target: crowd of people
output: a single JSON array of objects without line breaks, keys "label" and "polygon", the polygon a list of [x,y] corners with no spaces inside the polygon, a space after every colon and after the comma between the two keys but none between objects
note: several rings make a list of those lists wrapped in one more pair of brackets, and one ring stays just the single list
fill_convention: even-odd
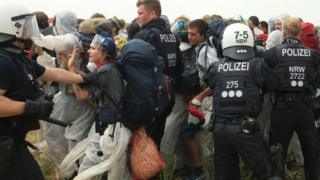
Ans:
[{"label": "crowd of people", "polygon": [[[319,134],[320,54],[319,30],[311,23],[299,18],[283,14],[263,22],[256,16],[251,16],[246,20],[239,15],[229,18],[225,18],[219,15],[208,15],[192,20],[185,16],[181,16],[170,22],[167,16],[163,15],[160,0],[139,0],[136,5],[138,14],[136,19],[129,23],[116,17],[107,18],[101,13],[95,13],[88,19],[79,19],[76,14],[70,11],[57,12],[53,18],[49,18],[43,11],[32,11],[21,5],[7,5],[0,8],[0,100],[0,176],[4,179],[44,179],[43,173],[27,148],[34,146],[25,140],[27,132],[40,128],[40,122],[48,148],[50,158],[60,170],[61,176],[65,179],[128,179],[135,178],[131,173],[133,168],[127,163],[130,159],[130,137],[142,129],[153,140],[155,145],[167,162],[174,161],[176,171],[185,170],[186,174],[183,178],[189,180],[213,179],[218,180],[240,179],[240,159],[249,168],[258,179],[278,180],[285,179],[287,171],[292,168],[303,168],[306,180],[320,180],[320,138]],[[204,177],[203,156],[213,156],[213,177]],[[151,85],[140,92],[135,92],[143,83]],[[213,140],[213,147],[203,146],[209,139]],[[159,179],[159,172],[147,179]],[[131,60],[133,64],[125,66]],[[209,133],[203,132],[209,129]]]}]

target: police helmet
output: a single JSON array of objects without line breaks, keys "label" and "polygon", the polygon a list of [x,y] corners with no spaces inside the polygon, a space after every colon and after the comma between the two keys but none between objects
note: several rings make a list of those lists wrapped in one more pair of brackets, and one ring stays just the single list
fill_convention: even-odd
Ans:
[{"label": "police helmet", "polygon": [[16,38],[21,39],[25,39],[23,40],[34,38],[39,38],[41,37],[40,33],[36,19],[35,14],[26,7],[22,5],[8,4],[0,7],[0,12],[2,13],[0,16],[0,43],[11,41],[15,40]]},{"label": "police helmet", "polygon": [[254,46],[254,39],[253,34],[251,30],[247,25],[240,23],[235,23],[226,27],[223,34],[222,42],[223,56],[228,57],[235,60],[245,60],[253,58],[255,55],[253,48]]}]

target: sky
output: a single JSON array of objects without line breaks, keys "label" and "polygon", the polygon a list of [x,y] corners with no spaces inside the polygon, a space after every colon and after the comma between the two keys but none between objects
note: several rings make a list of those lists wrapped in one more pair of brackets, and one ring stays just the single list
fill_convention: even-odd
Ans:
[{"label": "sky", "polygon": [[[268,20],[272,17],[282,14],[288,14],[292,16],[299,17],[305,21],[313,23],[319,26],[320,24],[320,0],[242,0],[160,0],[162,7],[162,13],[168,16],[171,22],[177,17],[181,15],[185,15],[191,19],[201,18],[203,15],[210,14],[208,15],[217,14],[224,16],[222,17],[229,18],[241,14],[244,19],[248,19],[252,14],[258,16],[260,20]],[[70,10],[76,13],[79,18],[88,19],[94,12],[99,12],[108,17],[116,16],[129,22],[137,16],[136,0],[1,0],[0,6],[4,3],[9,3],[23,4],[27,6],[33,11],[38,10],[44,11],[49,17],[53,17],[55,13],[65,10]]]}]

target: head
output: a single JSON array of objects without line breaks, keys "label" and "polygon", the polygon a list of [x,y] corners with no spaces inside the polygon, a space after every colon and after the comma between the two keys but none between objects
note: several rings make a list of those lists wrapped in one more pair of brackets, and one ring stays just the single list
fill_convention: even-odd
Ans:
[{"label": "head", "polygon": [[90,18],[107,18],[101,13],[95,12],[97,13],[92,14]]},{"label": "head", "polygon": [[259,23],[259,18],[256,16],[250,16],[248,20],[248,26],[251,27],[249,28],[253,30],[255,28],[253,27],[258,27]]},{"label": "head", "polygon": [[245,22],[243,18],[240,14],[237,14],[230,18],[231,21],[237,23],[244,23]]},{"label": "head", "polygon": [[114,16],[115,17],[110,18],[109,20],[112,26],[112,37],[116,37],[114,36],[118,35],[120,28],[119,22],[118,18]]},{"label": "head", "polygon": [[47,29],[45,28],[49,27],[49,19],[48,17],[44,12],[40,11],[36,11],[35,13],[38,25],[40,30]]},{"label": "head", "polygon": [[54,30],[55,34],[59,35],[63,35],[69,33],[73,33],[77,32],[78,22],[77,24],[78,20],[76,14],[70,11],[64,11],[60,12],[55,15],[55,19]]},{"label": "head", "polygon": [[282,21],[280,19],[276,19],[274,22],[274,26],[275,30],[279,30],[282,31]]},{"label": "head", "polygon": [[133,39],[134,35],[138,32],[140,31],[140,29],[139,25],[136,21],[132,21],[132,23],[127,26],[128,40],[129,40]]},{"label": "head", "polygon": [[125,27],[126,23],[125,20],[121,19],[119,19],[118,22],[120,29],[126,28]]},{"label": "head", "polygon": [[304,45],[308,47],[316,50],[320,50],[319,48],[318,39],[317,31],[315,27],[312,23],[304,22],[303,21],[301,31],[300,38]]},{"label": "head", "polygon": [[228,25],[225,30],[223,34],[222,42],[223,56],[228,57],[234,60],[245,60],[253,58],[255,56],[253,48],[254,46],[254,38],[253,34],[251,30],[247,25],[240,23],[233,23],[235,24]]},{"label": "head", "polygon": [[59,45],[58,47],[54,49],[57,54],[57,59],[66,66],[69,55],[70,56],[72,52],[74,47],[77,47],[79,50],[80,53],[82,50],[82,45],[79,41],[77,37],[72,34],[67,34],[59,41]]},{"label": "head", "polygon": [[0,44],[4,44],[12,42],[14,42],[17,40],[23,43],[19,43],[21,44],[21,48],[25,48],[24,45],[29,44],[28,42],[30,42],[32,38],[41,38],[40,33],[37,22],[35,14],[23,5],[16,5],[10,4],[12,5],[3,5],[0,7],[0,11],[2,14],[0,17]]},{"label": "head", "polygon": [[138,15],[137,20],[138,18],[138,23],[141,27],[145,25],[152,20],[155,19],[159,18],[161,15],[161,5],[159,0],[139,0],[136,5],[138,9]]},{"label": "head", "polygon": [[165,15],[161,15],[160,18],[164,20],[166,25],[166,28],[169,29],[170,29],[170,22],[168,16]]},{"label": "head", "polygon": [[265,21],[260,21],[259,24],[259,26],[258,26],[260,30],[264,32],[264,34],[268,34],[268,23]]},{"label": "head", "polygon": [[219,19],[223,20],[223,17],[220,15],[215,14],[211,15],[211,20],[214,19]]},{"label": "head", "polygon": [[204,21],[208,23],[211,19],[211,16],[209,15],[204,15],[202,18]]},{"label": "head", "polygon": [[90,48],[88,51],[89,57],[89,62],[97,63],[103,61],[107,61],[111,58],[115,58],[116,54],[116,46],[114,41],[109,35],[109,33],[104,32],[100,30],[97,30],[97,32],[94,38],[91,43]]},{"label": "head", "polygon": [[284,22],[283,27],[284,38],[289,38],[289,37],[293,38],[300,39],[301,26],[301,22],[299,18],[291,17],[287,18],[286,18]]},{"label": "head", "polygon": [[180,39],[180,41],[184,42],[188,42],[188,27],[187,23],[189,22],[183,20],[179,20],[177,21],[173,24],[171,28],[171,32],[175,35]]},{"label": "head", "polygon": [[205,34],[208,29],[208,23],[201,19],[197,19],[195,20],[194,20],[189,23],[188,32],[188,39],[190,44],[194,46],[196,46],[205,41],[206,39],[206,38]]}]

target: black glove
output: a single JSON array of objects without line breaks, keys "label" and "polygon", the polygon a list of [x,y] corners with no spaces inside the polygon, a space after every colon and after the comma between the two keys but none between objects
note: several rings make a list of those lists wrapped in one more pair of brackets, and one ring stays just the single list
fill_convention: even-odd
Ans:
[{"label": "black glove", "polygon": [[48,118],[51,113],[52,112],[54,103],[49,101],[44,100],[40,100],[36,101],[27,100],[25,103],[25,109],[24,114],[27,116],[34,118],[40,119],[44,119]]}]

